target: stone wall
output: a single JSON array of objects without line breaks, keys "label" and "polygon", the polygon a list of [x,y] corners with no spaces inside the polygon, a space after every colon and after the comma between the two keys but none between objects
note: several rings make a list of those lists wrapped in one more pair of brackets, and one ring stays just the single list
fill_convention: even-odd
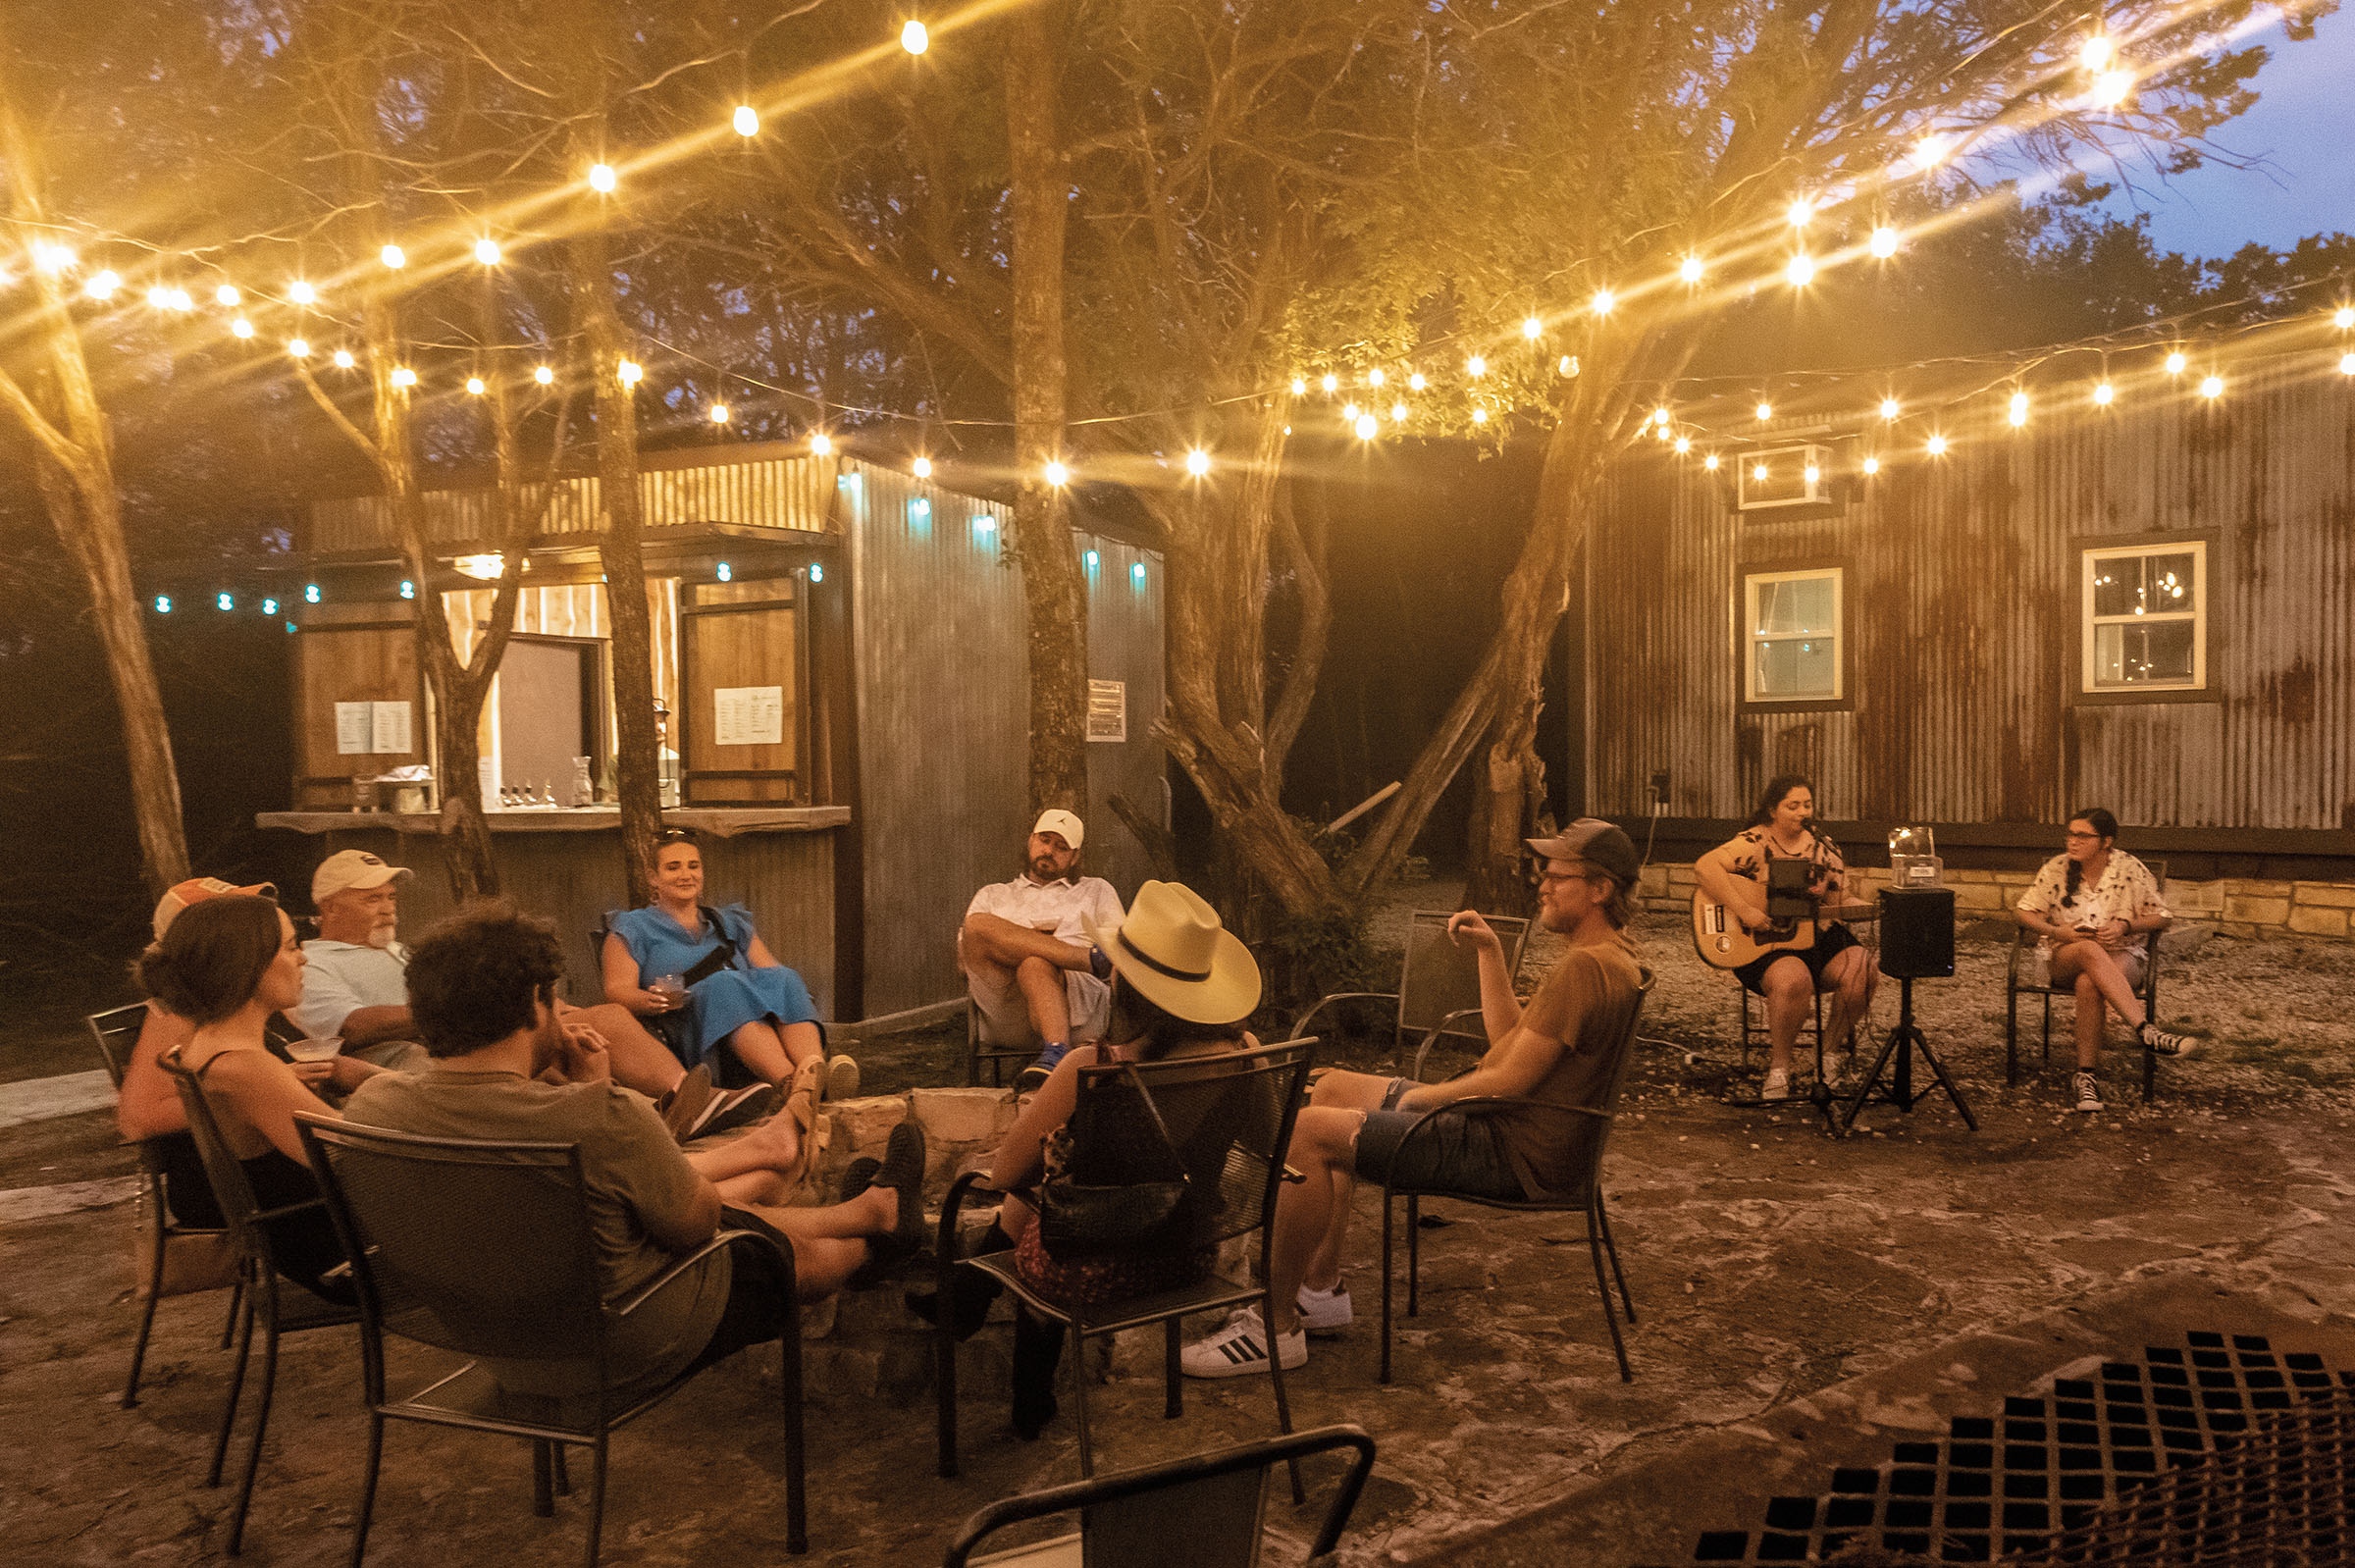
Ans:
[{"label": "stone wall", "polygon": [[[2224,878],[2205,882],[2171,879],[2165,892],[2180,926],[2193,922],[2222,934],[2246,938],[2299,937],[2348,940],[2355,934],[2355,884]],[[2033,873],[1949,868],[1944,872],[1946,884],[1955,890],[1960,920],[2001,920],[2034,881]],[[1641,884],[1644,908],[1656,913],[1682,915],[1688,908],[1698,880],[1690,862],[1646,867]],[[1886,868],[1858,867],[1854,873],[1867,899],[1888,883]]]}]

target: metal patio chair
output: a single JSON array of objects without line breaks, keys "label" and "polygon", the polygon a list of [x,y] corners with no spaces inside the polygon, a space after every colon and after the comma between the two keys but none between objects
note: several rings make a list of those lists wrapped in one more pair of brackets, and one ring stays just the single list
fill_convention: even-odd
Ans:
[{"label": "metal patio chair", "polygon": [[[1321,1523],[1309,1555],[1317,1560],[1335,1549],[1375,1459],[1375,1443],[1360,1427],[1334,1425],[1065,1485],[1006,1499],[970,1515],[944,1556],[944,1568],[985,1564],[1000,1568],[1253,1568],[1262,1561],[1269,1467],[1343,1447],[1351,1450],[1350,1462]],[[1015,1525],[1071,1512],[1079,1513],[1078,1531],[976,1558],[973,1553],[989,1537]]]},{"label": "metal patio chair", "polygon": [[[1610,1298],[1611,1280],[1615,1278],[1630,1326],[1638,1320],[1609,1227],[1600,1177],[1601,1160],[1641,1020],[1655,976],[1646,968],[1638,1000],[1619,1042],[1597,1105],[1576,1108],[1525,1098],[1471,1097],[1424,1114],[1398,1141],[1399,1156],[1419,1137],[1430,1133],[1434,1118],[1445,1113],[1492,1115],[1507,1112],[1541,1115],[1563,1121],[1581,1166],[1578,1182],[1564,1192],[1544,1199],[1504,1200],[1433,1188],[1401,1187],[1387,1179],[1383,1189],[1382,1302],[1379,1382],[1391,1382],[1392,1263],[1396,1197],[1406,1198],[1408,1316],[1418,1315],[1421,1204],[1427,1198],[1441,1198],[1515,1212],[1583,1214],[1600,1302],[1623,1383],[1632,1381],[1632,1371]],[[1604,1275],[1604,1255],[1608,1254],[1610,1279]]]},{"label": "metal patio chair", "polygon": [[[788,1550],[807,1551],[799,1310],[792,1302],[792,1255],[765,1234],[726,1229],[616,1302],[607,1302],[577,1144],[430,1138],[302,1115],[296,1124],[335,1224],[352,1260],[360,1306],[365,1402],[370,1416],[368,1454],[349,1562],[361,1568],[370,1525],[388,1419],[527,1437],[534,1445],[536,1513],[552,1515],[551,1486],[567,1490],[561,1445],[587,1446],[593,1463],[585,1561],[594,1568],[600,1558],[609,1433],[666,1399],[704,1368],[693,1364],[655,1390],[623,1395],[607,1375],[606,1344],[610,1330],[684,1280],[692,1287],[699,1263],[726,1247],[767,1250],[789,1282],[779,1319]],[[591,1370],[595,1391],[562,1399],[509,1394],[476,1359],[403,1397],[387,1393],[385,1339],[389,1334],[474,1358],[576,1363]]]},{"label": "metal patio chair", "polygon": [[[1139,1065],[1133,1071],[1150,1093],[1183,1158],[1194,1224],[1186,1244],[1207,1249],[1235,1236],[1257,1235],[1259,1284],[1211,1274],[1195,1284],[1118,1302],[1075,1308],[1042,1295],[1020,1277],[1012,1248],[961,1260],[956,1257],[959,1211],[968,1196],[987,1192],[984,1173],[968,1173],[951,1187],[940,1214],[936,1258],[938,1301],[953,1302],[952,1273],[959,1267],[978,1269],[993,1277],[1037,1315],[1069,1326],[1074,1341],[1066,1359],[1073,1372],[1082,1477],[1094,1475],[1084,1361],[1087,1339],[1159,1323],[1165,1332],[1166,1419],[1181,1416],[1180,1322],[1187,1315],[1255,1303],[1267,1313],[1267,1264],[1277,1196],[1291,1131],[1304,1092],[1314,1040],[1274,1043],[1240,1056],[1189,1058]],[[939,1471],[945,1477],[958,1475],[955,1314],[938,1313],[937,1359]],[[1081,1069],[1079,1093],[1084,1097],[1128,1070],[1110,1067]],[[1290,1433],[1290,1416],[1282,1367],[1270,1366],[1281,1432]],[[1302,1495],[1295,1467],[1294,1500]]]},{"label": "metal patio chair", "polygon": [[[1469,1041],[1483,1051],[1490,1042],[1479,1020],[1481,1010],[1477,954],[1468,945],[1460,946],[1445,932],[1452,911],[1421,911],[1411,914],[1397,991],[1327,994],[1295,1019],[1288,1033],[1295,1038],[1307,1037],[1320,1014],[1340,1004],[1391,1003],[1391,1058],[1404,1066],[1409,1036],[1417,1041],[1409,1075],[1420,1076],[1423,1060],[1442,1036]],[[1517,981],[1531,923],[1526,917],[1488,915],[1486,918],[1503,945],[1508,983]]]},{"label": "metal patio chair", "polygon": [[[2038,939],[2015,918],[2013,937],[2007,952],[2006,996],[2006,1087],[2016,1086],[2018,1079],[2018,1009],[2023,996],[2041,1000],[2039,1075],[2049,1067],[2054,999],[2065,999],[2075,1005],[2073,984],[2037,986],[2023,967]],[[2158,1018],[2157,1000],[2162,963],[2159,939],[2163,932],[2152,932],[2142,985],[2137,992],[2149,1019]],[[2156,1054],[2133,1045],[2142,1058],[2141,1096],[2144,1105],[2152,1100],[2155,1084]],[[2145,861],[2164,899],[2167,882],[2167,862]]]}]

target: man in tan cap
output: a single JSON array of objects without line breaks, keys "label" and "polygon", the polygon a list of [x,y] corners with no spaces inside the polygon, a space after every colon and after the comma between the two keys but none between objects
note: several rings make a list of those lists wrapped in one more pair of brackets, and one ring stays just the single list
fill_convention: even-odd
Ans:
[{"label": "man in tan cap", "polygon": [[[1526,841],[1539,860],[1540,923],[1569,941],[1526,1008],[1515,997],[1499,940],[1481,915],[1466,910],[1449,919],[1450,936],[1477,948],[1484,1025],[1492,1045],[1475,1070],[1439,1085],[1335,1070],[1322,1074],[1297,1120],[1286,1161],[1304,1176],[1281,1192],[1270,1260],[1272,1326],[1251,1310],[1238,1312],[1217,1333],[1184,1348],[1180,1366],[1188,1377],[1221,1378],[1265,1371],[1273,1353],[1287,1371],[1306,1363],[1306,1333],[1338,1332],[1353,1318],[1342,1271],[1345,1232],[1356,1179],[1519,1200],[1557,1192],[1577,1181],[1577,1117],[1445,1112],[1450,1103],[1477,1096],[1530,1098],[1566,1106],[1588,1106],[1608,1084],[1641,993],[1642,973],[1623,935],[1641,861],[1624,831],[1598,819],[1582,817],[1553,838]],[[1433,1124],[1402,1149],[1404,1133],[1436,1110]]]},{"label": "man in tan cap", "polygon": [[1067,810],[1051,809],[1040,814],[1027,840],[1023,871],[1007,882],[985,885],[972,898],[958,938],[959,959],[989,1042],[1004,1045],[1041,1044],[1041,1056],[1016,1077],[1017,1091],[1032,1091],[1045,1082],[1073,1042],[1099,1039],[1107,1019],[1111,964],[1089,939],[1086,927],[1117,928],[1125,914],[1117,892],[1102,878],[1074,875],[1085,832],[1080,818]]}]

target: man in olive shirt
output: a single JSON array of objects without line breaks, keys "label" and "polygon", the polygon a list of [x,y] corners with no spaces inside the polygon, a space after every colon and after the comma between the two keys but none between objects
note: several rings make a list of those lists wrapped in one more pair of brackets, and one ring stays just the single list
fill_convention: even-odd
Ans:
[{"label": "man in olive shirt", "polygon": [[[562,956],[550,925],[499,906],[481,906],[445,920],[416,944],[406,968],[409,1007],[432,1062],[417,1075],[379,1073],[355,1090],[343,1113],[350,1122],[435,1137],[577,1144],[589,1194],[592,1228],[607,1301],[626,1295],[727,1228],[764,1229],[792,1254],[795,1295],[813,1302],[913,1252],[921,1235],[922,1137],[913,1121],[894,1128],[885,1162],[840,1203],[824,1208],[778,1208],[789,1161],[775,1122],[714,1149],[683,1152],[648,1099],[611,1081],[602,1041],[562,1029],[553,1011]],[[693,1274],[611,1326],[606,1358],[615,1385],[643,1388],[774,1336],[787,1281],[767,1252],[730,1248],[702,1259]],[[493,1368],[502,1386],[519,1393],[560,1395],[589,1387],[594,1369],[569,1363],[500,1361]],[[567,1081],[551,1084],[538,1075],[559,1066]]]},{"label": "man in olive shirt", "polygon": [[1468,1097],[1496,1096],[1593,1108],[1610,1084],[1641,992],[1642,974],[1624,935],[1641,860],[1624,832],[1600,819],[1581,818],[1555,838],[1527,841],[1542,862],[1540,922],[1570,943],[1525,1009],[1514,996],[1501,945],[1480,915],[1467,911],[1450,918],[1450,934],[1478,949],[1483,1019],[1492,1046],[1476,1070],[1442,1084],[1427,1084],[1337,1070],[1323,1074],[1298,1117],[1286,1161],[1305,1177],[1280,1193],[1270,1266],[1274,1335],[1252,1308],[1236,1312],[1219,1332],[1184,1348],[1180,1365],[1188,1376],[1218,1378],[1264,1371],[1273,1350],[1287,1371],[1306,1363],[1306,1332],[1334,1332],[1351,1322],[1351,1305],[1342,1279],[1343,1243],[1356,1177],[1513,1200],[1551,1195],[1576,1183],[1583,1141],[1582,1119],[1530,1112],[1442,1113],[1400,1158],[1400,1139],[1425,1114]]}]

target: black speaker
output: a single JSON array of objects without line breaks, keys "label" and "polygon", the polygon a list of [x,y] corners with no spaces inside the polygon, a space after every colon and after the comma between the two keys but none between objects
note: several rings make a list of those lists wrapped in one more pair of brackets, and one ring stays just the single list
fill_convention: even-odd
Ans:
[{"label": "black speaker", "polygon": [[1880,972],[1897,978],[1950,977],[1955,971],[1955,894],[1950,888],[1887,888],[1880,896],[1882,917],[1879,963]]}]

